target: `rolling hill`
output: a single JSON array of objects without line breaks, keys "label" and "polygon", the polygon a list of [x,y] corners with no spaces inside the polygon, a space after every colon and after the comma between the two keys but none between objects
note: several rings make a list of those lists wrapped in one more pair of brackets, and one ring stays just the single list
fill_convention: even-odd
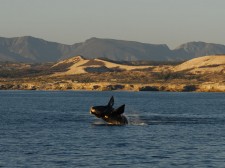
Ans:
[{"label": "rolling hill", "polygon": [[79,74],[86,73],[91,73],[96,72],[100,73],[103,72],[124,71],[137,70],[146,69],[152,66],[136,66],[124,65],[107,61],[100,59],[84,59],[84,58],[80,56],[76,56],[71,58],[70,58],[59,62],[52,66],[52,69],[59,69],[63,72],[58,72],[54,74],[54,76],[69,75]]},{"label": "rolling hill", "polygon": [[19,90],[72,90],[118,90],[151,91],[202,91],[225,92],[225,55],[214,56],[204,56],[190,60],[178,65],[165,65],[143,66],[134,66],[115,63],[115,61],[108,61],[101,59],[86,59],[80,56],[74,57],[57,62],[59,63],[37,64],[13,63],[0,63],[0,89],[6,90],[10,89]]},{"label": "rolling hill", "polygon": [[192,59],[181,64],[174,66],[170,65],[162,66],[137,66],[125,65],[108,61],[107,61],[100,59],[84,59],[84,58],[80,56],[76,56],[68,59],[66,59],[57,63],[52,66],[52,69],[60,69],[60,71],[55,73],[53,76],[57,76],[72,75],[86,73],[93,73],[97,72],[98,73],[111,72],[130,71],[134,71],[134,70],[138,71],[147,70],[153,72],[163,72],[167,71],[174,72],[181,72],[195,74],[205,74],[220,73],[224,74],[225,72],[225,55],[217,56],[212,55],[214,56],[205,56],[197,58]]},{"label": "rolling hill", "polygon": [[209,56],[197,57],[199,58],[192,59],[174,67],[174,71],[188,71],[192,73],[193,74],[205,74],[218,73],[225,74],[225,55],[215,56],[215,55],[213,56]]}]

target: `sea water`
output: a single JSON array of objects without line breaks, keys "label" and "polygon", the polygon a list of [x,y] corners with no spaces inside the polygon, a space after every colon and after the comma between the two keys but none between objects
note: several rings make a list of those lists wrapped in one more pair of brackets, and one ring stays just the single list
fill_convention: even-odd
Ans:
[{"label": "sea water", "polygon": [[[52,91],[0,91],[0,167],[86,167],[90,168],[109,167],[132,167],[136,168],[147,167],[211,167],[219,168],[225,167],[225,93],[182,93],[160,92],[108,92]],[[106,105],[112,95],[115,100],[115,107],[125,104],[125,114],[129,121],[129,124],[125,126],[109,126],[99,119],[89,113],[90,107],[94,105]]]}]

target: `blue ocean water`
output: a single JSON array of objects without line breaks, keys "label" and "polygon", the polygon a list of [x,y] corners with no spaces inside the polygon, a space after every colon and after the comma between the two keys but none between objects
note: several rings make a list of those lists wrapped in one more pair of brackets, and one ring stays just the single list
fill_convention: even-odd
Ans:
[{"label": "blue ocean water", "polygon": [[[178,167],[211,167],[220,168],[225,167],[225,93],[182,93],[160,92],[90,92],[68,91],[0,91],[0,167],[86,167],[90,168],[109,167]],[[126,105],[125,114],[129,120],[129,125],[123,126],[111,126],[107,125],[89,113],[90,106],[107,104],[109,99],[113,95],[115,99],[115,107],[125,103]]]}]

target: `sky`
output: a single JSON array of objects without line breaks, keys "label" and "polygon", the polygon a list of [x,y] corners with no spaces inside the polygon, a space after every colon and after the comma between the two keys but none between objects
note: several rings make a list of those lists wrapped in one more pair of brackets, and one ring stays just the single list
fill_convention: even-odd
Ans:
[{"label": "sky", "polygon": [[135,41],[154,44],[166,44],[172,49],[184,43],[194,41],[201,41],[221,44],[225,44],[225,9],[225,0],[0,0],[0,37],[7,37],[32,36],[44,39],[48,41],[52,41],[67,44],[72,44],[84,41],[92,37],[117,39]]}]

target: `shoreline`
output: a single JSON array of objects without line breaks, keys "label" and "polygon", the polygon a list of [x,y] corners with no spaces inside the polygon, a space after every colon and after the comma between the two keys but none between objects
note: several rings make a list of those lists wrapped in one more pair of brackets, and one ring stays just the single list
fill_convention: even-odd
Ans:
[{"label": "shoreline", "polygon": [[198,84],[168,83],[158,83],[140,84],[134,83],[136,84],[121,83],[99,82],[101,83],[96,82],[90,83],[75,83],[70,81],[58,82],[46,83],[42,81],[43,82],[8,82],[0,83],[0,90],[35,90],[46,91],[50,90],[55,91],[69,90],[80,91],[132,91],[136,92],[141,91],[150,91],[177,92],[225,92],[225,83],[217,83],[207,82]]}]

